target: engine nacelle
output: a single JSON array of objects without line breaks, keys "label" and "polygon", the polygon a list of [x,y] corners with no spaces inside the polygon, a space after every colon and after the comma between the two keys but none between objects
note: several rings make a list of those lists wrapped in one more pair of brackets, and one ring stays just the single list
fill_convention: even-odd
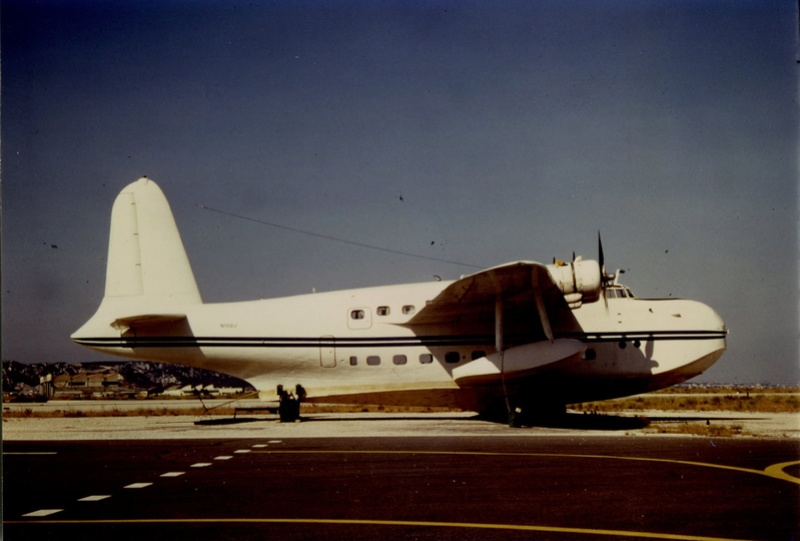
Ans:
[{"label": "engine nacelle", "polygon": [[560,289],[571,308],[576,308],[585,302],[593,302],[599,299],[601,293],[602,281],[600,264],[594,260],[585,260],[578,258],[572,262],[568,263],[559,261],[554,264],[546,266],[554,282]]}]

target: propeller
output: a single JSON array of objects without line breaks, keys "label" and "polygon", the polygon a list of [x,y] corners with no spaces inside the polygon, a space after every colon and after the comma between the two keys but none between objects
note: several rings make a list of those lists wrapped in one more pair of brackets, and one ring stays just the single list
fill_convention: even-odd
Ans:
[{"label": "propeller", "polygon": [[606,312],[608,312],[608,307],[606,291],[608,287],[608,284],[615,280],[616,276],[615,274],[606,274],[604,253],[600,231],[598,231],[598,262],[600,267],[601,277],[601,295],[602,295]]}]

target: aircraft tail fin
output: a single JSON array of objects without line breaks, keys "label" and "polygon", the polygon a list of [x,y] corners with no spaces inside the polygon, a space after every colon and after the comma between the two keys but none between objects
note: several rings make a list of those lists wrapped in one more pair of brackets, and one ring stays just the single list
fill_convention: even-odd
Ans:
[{"label": "aircraft tail fin", "polygon": [[96,313],[72,337],[76,342],[92,347],[108,333],[123,334],[140,331],[151,331],[157,327],[168,334],[178,328],[185,333],[187,307],[203,303],[168,202],[159,187],[148,178],[142,178],[124,188],[117,197],[112,208],[105,290],[105,295]]},{"label": "aircraft tail fin", "polygon": [[161,189],[152,181],[146,178],[141,178],[123,189],[113,205],[111,221],[105,292],[105,299],[138,299],[134,304],[155,305],[182,305],[202,303],[192,270],[169,205]]}]

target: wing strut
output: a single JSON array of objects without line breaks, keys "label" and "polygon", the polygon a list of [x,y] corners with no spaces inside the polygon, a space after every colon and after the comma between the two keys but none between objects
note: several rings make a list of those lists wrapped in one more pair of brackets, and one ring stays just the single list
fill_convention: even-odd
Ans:
[{"label": "wing strut", "polygon": [[512,408],[508,391],[506,384],[505,371],[504,336],[503,298],[501,289],[498,287],[495,299],[495,348],[500,358],[500,373],[506,410],[507,414],[511,415]]},{"label": "wing strut", "polygon": [[538,274],[537,269],[533,268],[531,274],[532,288],[535,302],[541,322],[543,330],[547,338],[551,343],[554,342],[554,338],[547,313],[544,304],[542,297],[541,290],[538,283]]},{"label": "wing strut", "polygon": [[499,291],[495,299],[495,347],[496,351],[501,352],[504,350],[504,346],[503,335],[504,331],[503,310],[503,300],[502,293]]}]

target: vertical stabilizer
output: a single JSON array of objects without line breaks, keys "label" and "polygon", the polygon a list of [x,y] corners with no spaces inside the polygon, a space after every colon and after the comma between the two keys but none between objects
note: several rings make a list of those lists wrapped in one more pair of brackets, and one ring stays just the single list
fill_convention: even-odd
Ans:
[{"label": "vertical stabilizer", "polygon": [[161,189],[152,181],[146,178],[142,178],[124,188],[116,199],[112,210],[105,292],[105,300],[120,299],[112,302],[121,303],[126,297],[138,305],[175,305],[198,304],[202,302],[194,277],[169,205]]}]

